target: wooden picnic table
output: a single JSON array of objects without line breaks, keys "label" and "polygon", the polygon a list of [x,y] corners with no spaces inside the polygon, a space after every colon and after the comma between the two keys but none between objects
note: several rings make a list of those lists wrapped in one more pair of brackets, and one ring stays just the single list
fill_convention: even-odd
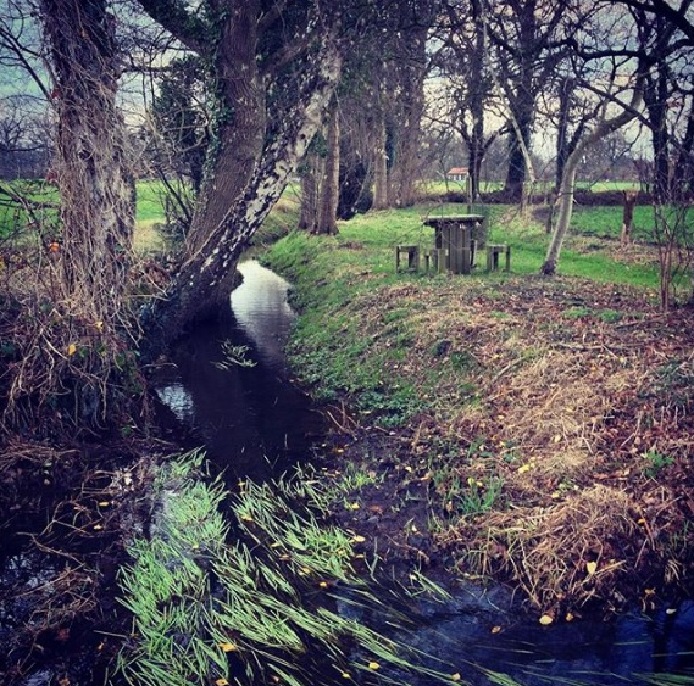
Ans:
[{"label": "wooden picnic table", "polygon": [[456,274],[470,274],[474,263],[476,249],[485,247],[487,228],[487,220],[484,215],[476,214],[465,215],[452,215],[432,217],[425,220],[423,224],[434,227],[434,268],[440,271],[447,270]]}]

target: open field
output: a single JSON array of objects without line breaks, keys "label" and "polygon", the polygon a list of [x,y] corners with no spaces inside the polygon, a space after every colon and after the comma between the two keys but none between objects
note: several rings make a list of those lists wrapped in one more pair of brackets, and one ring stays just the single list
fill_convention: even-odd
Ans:
[{"label": "open field", "polygon": [[[444,180],[421,180],[418,185],[421,195],[425,198],[443,196],[446,192],[461,193],[466,193],[466,184],[462,182],[449,180],[447,189]],[[607,181],[580,181],[576,183],[576,189],[593,191],[593,193],[639,189],[639,183],[635,181],[621,181],[617,180]],[[481,181],[480,188],[482,194],[502,190],[505,182],[498,180]],[[535,185],[534,191],[536,194],[550,196],[554,185],[554,181],[538,181]]]}]

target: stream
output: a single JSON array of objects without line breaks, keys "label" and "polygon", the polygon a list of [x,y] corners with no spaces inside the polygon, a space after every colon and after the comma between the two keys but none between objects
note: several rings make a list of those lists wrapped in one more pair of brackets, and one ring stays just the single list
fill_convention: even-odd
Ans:
[{"label": "stream", "polygon": [[[287,303],[288,282],[251,260],[238,266],[245,281],[231,296],[232,316],[218,328],[202,328],[189,337],[175,355],[176,366],[158,387],[158,394],[180,421],[203,435],[210,460],[227,474],[227,482],[248,477],[257,480],[273,479],[297,464],[310,459],[326,434],[320,416],[313,410],[309,398],[298,390],[287,376],[283,349],[296,315]],[[661,673],[675,673],[694,678],[694,600],[648,615],[637,610],[604,622],[583,620],[543,627],[525,617],[503,588],[482,589],[472,585],[462,588],[451,602],[424,604],[419,608],[420,623],[406,639],[413,647],[452,664],[471,663],[477,667],[463,676],[472,683],[489,684],[484,668],[509,675],[525,686],[553,683],[596,684],[655,683],[650,676]],[[230,340],[235,346],[248,346],[248,356],[256,365],[219,370],[222,340]],[[377,623],[378,618],[360,617],[361,621]],[[492,629],[503,626],[497,634]]]},{"label": "stream", "polygon": [[[213,472],[222,474],[230,490],[236,489],[238,480],[271,481],[299,464],[319,460],[328,441],[327,426],[307,395],[291,382],[283,350],[296,316],[286,300],[291,285],[253,260],[238,265],[245,281],[232,293],[230,311],[215,325],[200,326],[177,347],[170,362],[156,372],[155,385],[169,428],[174,436],[187,435],[188,448],[203,444]],[[405,637],[380,617],[363,611],[356,618],[443,662],[431,661],[429,667],[462,674],[462,683],[493,684],[484,670],[507,674],[524,686],[559,684],[607,686],[636,683],[656,685],[694,683],[694,600],[687,600],[676,606],[645,615],[638,608],[604,622],[583,620],[543,627],[527,617],[503,586],[461,585],[449,602],[402,600],[403,606],[411,605],[417,621]],[[23,599],[47,589],[63,578],[64,562],[45,554],[26,554],[22,537],[17,543],[0,549],[0,684],[4,683],[3,666],[12,632],[20,625],[35,622]],[[86,686],[104,683],[104,674],[95,668],[100,651],[117,651],[119,637],[96,633],[74,622],[64,635],[59,631],[49,648],[59,657],[47,666],[19,665],[22,686]],[[226,342],[254,366],[227,365],[223,347]],[[116,592],[116,570],[106,568],[108,558],[100,557],[98,563],[109,580],[111,605]],[[432,679],[392,674],[397,683],[424,686]],[[92,480],[95,494],[109,483],[102,472],[94,470]],[[50,518],[49,501],[38,500],[36,517]],[[90,520],[90,530],[107,528],[107,518]],[[684,674],[686,680],[657,679],[658,674]],[[66,651],[60,641],[69,639],[81,649]],[[73,668],[78,662],[80,678],[61,676],[76,673]],[[131,480],[138,479],[134,469],[125,475]],[[346,605],[342,613],[354,615],[355,610]]]}]

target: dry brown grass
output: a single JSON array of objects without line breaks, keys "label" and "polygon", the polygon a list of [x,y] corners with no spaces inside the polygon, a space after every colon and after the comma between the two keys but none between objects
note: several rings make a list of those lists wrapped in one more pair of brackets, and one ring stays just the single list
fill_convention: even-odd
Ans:
[{"label": "dry brown grass", "polygon": [[[474,570],[501,575],[514,580],[535,607],[551,614],[584,605],[593,599],[608,596],[620,587],[620,578],[637,564],[640,548],[653,546],[646,529],[638,523],[642,518],[640,509],[628,494],[618,489],[597,485],[551,506],[494,513],[484,519],[487,542],[472,557]],[[459,541],[467,541],[469,524],[463,522],[458,530],[450,534]],[[465,552],[460,562],[463,569],[472,556]],[[632,543],[628,550],[622,546],[624,539]]]},{"label": "dry brown grass", "polygon": [[[547,283],[510,278],[503,288],[490,288],[482,282],[457,280],[431,287],[427,282],[398,284],[350,305],[362,318],[364,332],[376,338],[376,347],[386,344],[384,315],[398,309],[397,326],[411,338],[403,359],[391,365],[390,373],[413,381],[432,402],[429,419],[418,417],[412,445],[413,456],[427,453],[437,435],[460,445],[460,462],[448,465],[464,483],[470,473],[491,475],[503,482],[503,496],[489,512],[464,517],[444,527],[435,537],[440,548],[451,551],[460,571],[511,580],[537,609],[554,617],[596,601],[608,607],[643,591],[644,584],[677,584],[694,556],[694,543],[685,523],[694,511],[694,499],[681,497],[692,479],[691,456],[693,442],[684,427],[694,428],[693,392],[685,382],[678,395],[660,370],[693,350],[689,334],[679,318],[665,319],[632,293],[624,293],[613,302],[614,286],[591,286],[588,294],[583,283],[561,278]],[[620,309],[620,322],[605,322],[598,316],[568,316],[578,301],[596,309]],[[653,459],[651,450],[668,457],[677,469],[649,474]],[[466,457],[470,444],[481,440],[493,458]],[[674,371],[686,380],[694,375],[685,361]]]}]

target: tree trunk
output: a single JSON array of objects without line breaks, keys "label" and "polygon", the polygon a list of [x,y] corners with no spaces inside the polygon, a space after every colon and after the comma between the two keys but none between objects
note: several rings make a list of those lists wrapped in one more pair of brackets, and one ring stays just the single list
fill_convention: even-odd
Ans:
[{"label": "tree trunk", "polygon": [[411,206],[415,202],[414,191],[418,168],[418,157],[421,132],[421,125],[424,109],[424,79],[426,67],[426,28],[405,34],[401,40],[401,50],[406,59],[405,64],[399,69],[400,79],[400,86],[396,110],[399,114],[397,123],[398,145],[393,168],[391,172],[392,182],[392,194],[389,199],[391,204],[401,207]]},{"label": "tree trunk", "polygon": [[336,218],[339,193],[339,174],[340,156],[339,141],[340,135],[338,106],[334,101],[328,125],[327,142],[327,156],[325,160],[325,168],[321,184],[320,203],[320,212],[317,225],[313,232],[320,234],[336,234],[338,231]]},{"label": "tree trunk", "polygon": [[257,17],[259,13],[259,0],[246,0],[233,5],[227,16],[220,18],[221,28],[215,55],[217,86],[217,111],[212,145],[217,147],[208,163],[209,169],[204,181],[186,247],[187,254],[192,256],[203,247],[212,229],[222,221],[231,205],[245,188],[261,155],[266,132],[265,85],[257,67]]},{"label": "tree trunk", "polygon": [[468,164],[469,168],[470,198],[472,202],[478,201],[480,192],[480,179],[482,163],[485,151],[484,132],[484,102],[486,91],[484,65],[487,58],[487,46],[486,23],[484,16],[484,5],[482,0],[472,0],[471,7],[475,28],[475,51],[471,66],[470,101],[470,110],[472,118],[472,129],[468,146],[469,160]]},{"label": "tree trunk", "polygon": [[134,187],[123,122],[116,105],[117,67],[115,44],[115,20],[106,10],[106,0],[84,3],[79,0],[42,0],[41,15],[49,44],[55,87],[53,95],[58,117],[55,167],[60,191],[61,245],[61,267],[64,302],[71,312],[97,326],[102,331],[114,331],[117,325],[131,256],[134,221]]},{"label": "tree trunk", "polygon": [[299,229],[314,233],[318,218],[317,214],[318,202],[318,158],[315,153],[309,152],[302,163],[302,168],[300,180],[300,208]]},{"label": "tree trunk", "polygon": [[634,207],[638,196],[638,191],[623,191],[623,218],[621,236],[621,241],[622,245],[630,244],[632,239]]},{"label": "tree trunk", "polygon": [[386,138],[384,114],[380,111],[376,124],[374,142],[373,158],[374,180],[374,200],[373,207],[377,210],[382,210],[388,208],[388,174],[386,146]]},{"label": "tree trunk", "polygon": [[167,299],[158,303],[154,317],[162,321],[164,334],[171,338],[179,334],[187,324],[208,316],[218,310],[220,303],[227,306],[228,290],[222,287],[234,268],[240,254],[282,193],[291,174],[305,155],[309,144],[320,127],[324,111],[333,96],[339,78],[341,61],[334,37],[325,31],[320,49],[312,58],[312,73],[303,74],[298,95],[298,104],[286,113],[272,140],[267,142],[241,197],[227,204],[227,211],[211,232],[204,245],[183,264]]},{"label": "tree trunk", "polygon": [[574,81],[571,77],[567,77],[561,80],[559,103],[559,121],[557,131],[556,154],[555,185],[555,193],[559,193],[565,164],[569,153],[568,129],[571,104],[571,98],[574,86]]},{"label": "tree trunk", "polygon": [[563,242],[571,221],[574,195],[574,185],[577,168],[585,151],[596,142],[617,130],[633,119],[636,115],[636,110],[642,99],[642,85],[639,80],[634,88],[632,100],[628,109],[608,120],[604,119],[599,122],[594,130],[578,143],[567,159],[560,189],[560,210],[559,219],[548,248],[541,272],[547,275],[555,274]]}]

